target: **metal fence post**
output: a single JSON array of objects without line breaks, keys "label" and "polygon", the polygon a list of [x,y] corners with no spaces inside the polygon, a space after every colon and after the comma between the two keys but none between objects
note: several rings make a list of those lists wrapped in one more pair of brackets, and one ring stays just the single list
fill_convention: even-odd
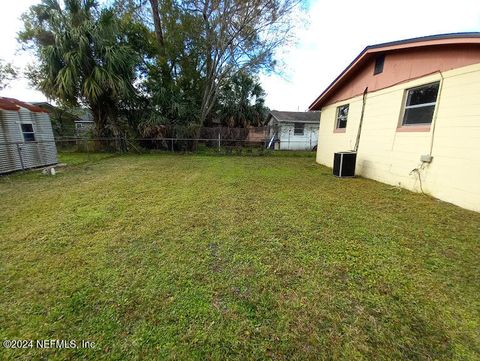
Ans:
[{"label": "metal fence post", "polygon": [[287,149],[290,150],[290,141],[291,129],[288,129],[288,142]]},{"label": "metal fence post", "polygon": [[[88,153],[87,154],[87,158],[90,162],[91,157],[90,153],[90,149],[89,144],[87,139],[85,139],[83,140],[84,146],[84,152]],[[94,145],[94,149],[95,148],[97,147],[95,143],[99,143],[97,141],[93,141]]]},{"label": "metal fence post", "polygon": [[16,143],[17,149],[19,156],[22,169],[23,170],[25,170],[21,148],[19,144],[20,143]]},{"label": "metal fence post", "polygon": [[220,132],[219,130],[218,137],[218,151],[220,151],[221,147],[221,137]]},{"label": "metal fence post", "polygon": [[270,126],[266,126],[268,127],[265,127],[264,131],[264,135],[265,141],[264,148],[268,148],[268,146],[270,135]]}]

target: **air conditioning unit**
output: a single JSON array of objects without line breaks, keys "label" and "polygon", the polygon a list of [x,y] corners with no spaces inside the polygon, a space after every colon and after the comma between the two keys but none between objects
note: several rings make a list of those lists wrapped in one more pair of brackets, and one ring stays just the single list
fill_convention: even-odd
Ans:
[{"label": "air conditioning unit", "polygon": [[345,152],[338,152],[334,153],[333,175],[339,177],[354,177],[355,173],[356,159],[357,153],[352,151]]}]

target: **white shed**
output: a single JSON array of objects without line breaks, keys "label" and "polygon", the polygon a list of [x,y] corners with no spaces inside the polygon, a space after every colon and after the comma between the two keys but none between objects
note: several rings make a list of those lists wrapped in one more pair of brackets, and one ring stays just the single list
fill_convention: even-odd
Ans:
[{"label": "white shed", "polygon": [[269,114],[267,120],[270,128],[269,147],[281,150],[312,150],[316,149],[318,138],[318,133],[320,118],[320,112],[315,111],[311,112],[296,112],[272,110]]}]

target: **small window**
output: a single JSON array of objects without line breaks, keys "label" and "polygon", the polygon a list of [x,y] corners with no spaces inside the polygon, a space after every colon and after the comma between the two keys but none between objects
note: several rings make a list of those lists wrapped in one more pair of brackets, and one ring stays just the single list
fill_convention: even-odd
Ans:
[{"label": "small window", "polygon": [[35,141],[35,132],[34,134],[33,124],[29,123],[22,123],[21,125],[22,135],[23,133],[23,138],[25,142]]},{"label": "small window", "polygon": [[405,107],[402,123],[403,126],[414,125],[418,125],[431,124],[438,94],[439,82],[407,90],[407,93]]},{"label": "small window", "polygon": [[294,135],[304,135],[304,123],[295,123],[294,126]]},{"label": "small window", "polygon": [[374,76],[383,72],[385,57],[385,55],[380,55],[375,58]]},{"label": "small window", "polygon": [[347,125],[347,121],[349,109],[349,104],[348,104],[337,107],[336,127],[336,129],[345,129]]}]

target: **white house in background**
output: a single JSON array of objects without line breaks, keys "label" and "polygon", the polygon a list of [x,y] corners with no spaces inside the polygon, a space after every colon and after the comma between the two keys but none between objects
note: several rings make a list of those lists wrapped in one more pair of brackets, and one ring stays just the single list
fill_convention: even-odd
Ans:
[{"label": "white house in background", "polygon": [[312,150],[316,149],[318,138],[318,133],[320,117],[320,112],[316,111],[308,112],[296,112],[272,110],[269,114],[267,120],[267,124],[270,128],[268,147],[281,150]]},{"label": "white house in background", "polygon": [[95,124],[93,119],[93,115],[89,109],[83,108],[78,108],[71,111],[78,117],[75,121],[75,135],[78,137],[85,137],[93,133],[95,128]]}]

